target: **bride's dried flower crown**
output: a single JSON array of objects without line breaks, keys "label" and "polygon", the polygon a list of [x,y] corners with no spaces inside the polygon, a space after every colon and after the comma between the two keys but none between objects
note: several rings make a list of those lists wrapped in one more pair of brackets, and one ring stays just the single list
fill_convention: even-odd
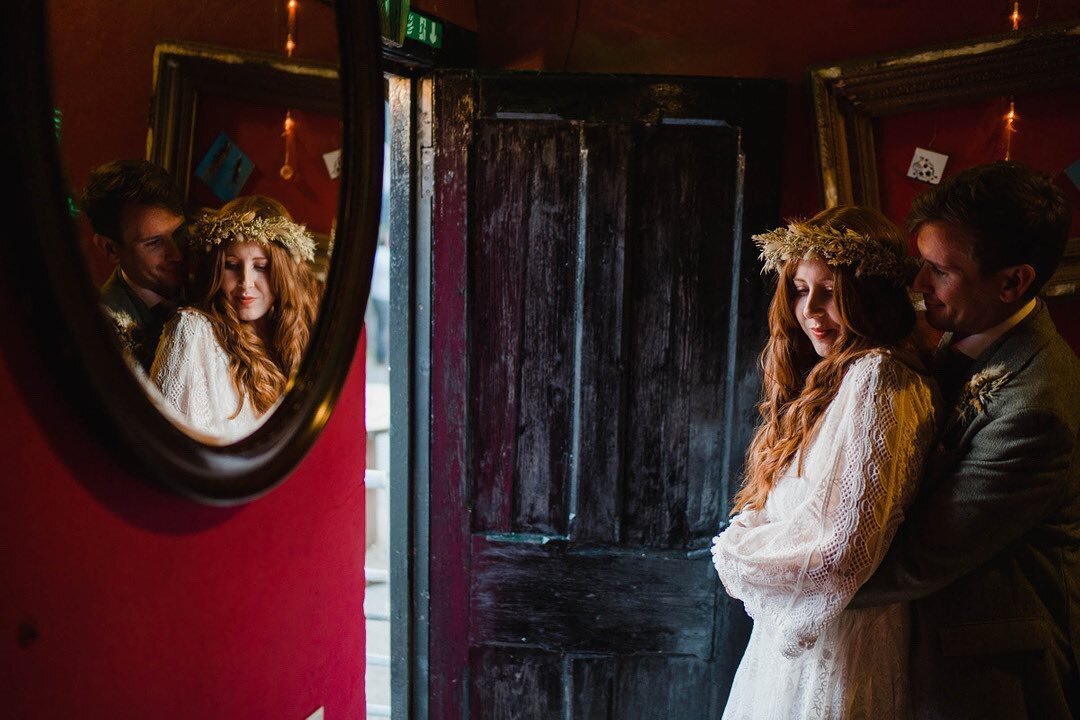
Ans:
[{"label": "bride's dried flower crown", "polygon": [[764,264],[763,272],[780,271],[787,262],[815,256],[831,266],[853,266],[857,277],[882,277],[906,288],[918,270],[918,261],[904,255],[899,247],[858,233],[849,229],[842,231],[815,227],[792,221],[787,227],[781,227],[765,233],[754,235],[753,239],[761,250],[760,257]]},{"label": "bride's dried flower crown", "polygon": [[220,217],[213,215],[204,216],[193,223],[190,243],[208,252],[216,246],[236,242],[256,242],[265,246],[275,242],[285,248],[297,262],[313,262],[315,255],[315,243],[311,234],[301,225],[282,217],[258,218],[253,210],[241,215],[231,214]]}]

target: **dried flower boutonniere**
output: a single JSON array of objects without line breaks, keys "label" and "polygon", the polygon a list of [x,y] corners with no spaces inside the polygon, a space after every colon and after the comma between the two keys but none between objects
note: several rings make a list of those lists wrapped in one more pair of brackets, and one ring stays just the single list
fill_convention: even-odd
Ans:
[{"label": "dried flower boutonniere", "polygon": [[993,365],[973,375],[962,388],[954,412],[954,424],[966,424],[985,411],[990,402],[994,400],[1000,388],[1006,384],[1013,374],[1000,365]]},{"label": "dried flower boutonniere", "polygon": [[139,342],[137,336],[139,328],[133,317],[125,311],[117,310],[103,306],[105,314],[112,325],[120,344],[122,353],[134,356],[139,348]]}]

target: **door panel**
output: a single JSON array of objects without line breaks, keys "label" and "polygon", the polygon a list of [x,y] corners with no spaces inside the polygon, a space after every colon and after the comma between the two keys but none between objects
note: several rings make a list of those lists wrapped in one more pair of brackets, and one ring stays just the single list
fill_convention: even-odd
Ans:
[{"label": "door panel", "polygon": [[489,119],[476,123],[476,157],[486,159],[474,166],[476,232],[470,251],[473,311],[470,316],[472,373],[476,511],[474,530],[559,534],[566,532],[574,355],[574,314],[578,155],[578,130],[564,123],[526,123]]},{"label": "door panel", "polygon": [[471,644],[519,645],[557,652],[621,653],[674,653],[708,659],[712,652],[712,619],[716,594],[711,566],[697,558],[688,558],[686,553],[586,547],[559,541],[543,544],[517,543],[477,536],[473,539]]},{"label": "door panel", "polygon": [[[744,104],[754,98],[756,111],[777,110],[783,98],[777,83],[681,79],[476,76],[457,74],[436,81],[435,202],[468,214],[465,222],[432,225],[436,304],[433,310],[433,377],[449,402],[433,397],[431,586],[445,588],[453,597],[432,597],[431,716],[443,718],[700,718],[718,715],[748,630],[741,607],[726,598],[711,567],[706,547],[729,510],[758,390],[753,363],[763,341],[765,294],[743,224],[755,231],[776,220],[759,184],[775,171],[778,155],[763,152],[750,171],[747,122],[763,125],[750,147],[766,147],[758,134],[780,129],[748,112]],[[439,448],[459,448],[463,463],[438,467]],[[444,278],[458,278],[460,302]]]},{"label": "door panel", "polygon": [[726,366],[735,185],[737,181],[738,136],[730,127],[659,125],[640,130],[631,195],[633,223],[629,233],[631,273],[628,361],[627,435],[625,445],[623,542],[637,547],[702,547],[719,526],[721,457],[719,442],[724,403],[723,372]]},{"label": "door panel", "polygon": [[628,171],[632,134],[626,126],[593,124],[583,126],[585,155],[581,164],[585,174],[584,195],[588,209],[578,227],[582,235],[578,250],[580,265],[580,356],[590,360],[580,364],[575,418],[578,429],[575,437],[588,439],[589,451],[573,453],[573,477],[589,479],[576,484],[575,515],[571,524],[574,538],[580,542],[615,543],[619,538],[622,501],[621,487],[622,457],[620,452],[625,425],[622,409],[626,386],[622,383],[625,299],[625,269]]}]

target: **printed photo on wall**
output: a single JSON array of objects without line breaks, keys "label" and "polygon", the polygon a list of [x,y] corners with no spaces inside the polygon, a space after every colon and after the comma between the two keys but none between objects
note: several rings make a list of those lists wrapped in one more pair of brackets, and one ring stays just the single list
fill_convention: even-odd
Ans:
[{"label": "printed photo on wall", "polygon": [[908,173],[908,177],[931,184],[939,184],[942,178],[945,166],[949,156],[922,148],[916,147]]},{"label": "printed photo on wall", "polygon": [[226,202],[238,196],[254,168],[254,164],[247,156],[225,133],[221,132],[214,141],[196,169],[196,176],[203,180],[221,201]]},{"label": "printed photo on wall", "polygon": [[328,174],[331,179],[337,179],[341,173],[341,155],[342,151],[340,149],[325,153],[322,156]]}]

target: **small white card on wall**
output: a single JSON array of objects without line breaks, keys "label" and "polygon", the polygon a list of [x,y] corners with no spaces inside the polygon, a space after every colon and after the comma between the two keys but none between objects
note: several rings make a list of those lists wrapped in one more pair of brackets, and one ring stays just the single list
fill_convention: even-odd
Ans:
[{"label": "small white card on wall", "polygon": [[331,179],[336,179],[340,176],[341,170],[341,149],[329,152],[322,155],[325,164],[329,175]]},{"label": "small white card on wall", "polygon": [[907,176],[922,182],[933,184],[939,184],[943,175],[948,156],[940,153],[916,147]]}]

